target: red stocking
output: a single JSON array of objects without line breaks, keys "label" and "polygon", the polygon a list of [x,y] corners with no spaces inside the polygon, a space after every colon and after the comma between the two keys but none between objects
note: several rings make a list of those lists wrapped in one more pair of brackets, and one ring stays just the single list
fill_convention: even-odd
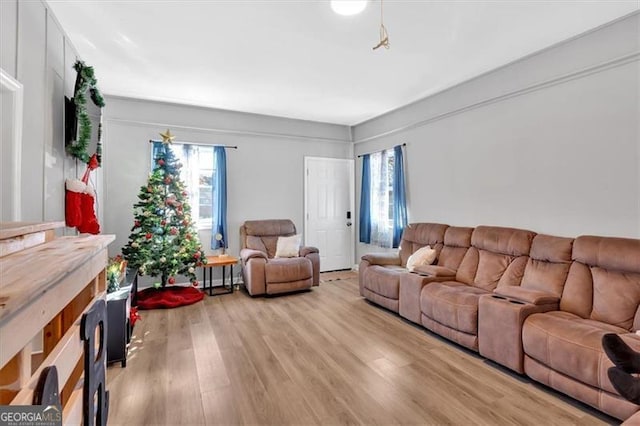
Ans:
[{"label": "red stocking", "polygon": [[67,179],[65,185],[66,189],[65,194],[65,213],[66,225],[70,227],[76,227],[82,223],[81,200],[82,196],[86,188],[86,184],[77,179]]},{"label": "red stocking", "polygon": [[100,226],[97,220],[94,208],[94,199],[95,193],[93,189],[90,185],[87,185],[86,190],[81,196],[81,205],[82,219],[81,223],[77,228],[80,233],[100,234]]}]

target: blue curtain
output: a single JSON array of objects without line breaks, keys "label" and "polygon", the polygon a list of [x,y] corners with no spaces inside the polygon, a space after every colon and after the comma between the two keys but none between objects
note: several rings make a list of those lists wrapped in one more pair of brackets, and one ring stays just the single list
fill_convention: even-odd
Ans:
[{"label": "blue curtain", "polygon": [[[227,227],[227,192],[226,169],[226,152],[224,147],[217,145],[214,149],[214,161],[215,179],[212,183],[212,198],[213,208],[212,212],[211,249],[228,248]],[[217,233],[222,235],[222,241],[218,241],[215,237]]]},{"label": "blue curtain", "polygon": [[393,188],[393,248],[397,248],[399,246],[403,230],[407,224],[406,196],[405,187],[404,168],[402,146],[399,145],[394,147],[394,165]]},{"label": "blue curtain", "polygon": [[370,154],[366,154],[362,156],[362,170],[361,193],[359,220],[359,241],[363,243],[370,243],[371,239],[371,205],[370,207],[371,199],[371,188],[370,181],[371,177],[370,168]]},{"label": "blue curtain", "polygon": [[165,149],[166,145],[161,142],[157,141],[152,142],[151,163],[151,170],[154,170],[156,166],[155,160],[158,155],[162,152],[166,152]]}]

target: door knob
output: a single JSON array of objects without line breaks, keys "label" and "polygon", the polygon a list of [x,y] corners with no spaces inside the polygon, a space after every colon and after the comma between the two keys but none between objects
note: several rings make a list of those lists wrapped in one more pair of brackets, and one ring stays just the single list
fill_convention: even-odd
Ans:
[{"label": "door knob", "polygon": [[352,222],[348,221],[350,222],[348,222],[345,224],[349,227],[352,226]]}]

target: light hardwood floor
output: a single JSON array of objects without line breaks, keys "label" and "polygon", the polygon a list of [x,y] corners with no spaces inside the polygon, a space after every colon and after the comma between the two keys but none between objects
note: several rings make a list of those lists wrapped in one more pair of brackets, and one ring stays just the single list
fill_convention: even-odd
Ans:
[{"label": "light hardwood floor", "polygon": [[191,306],[170,310],[141,311],[142,320],[136,324],[127,366],[124,370],[117,364],[108,368],[108,387],[110,395],[109,425],[157,424],[383,424],[500,424],[538,425],[547,424],[605,424],[614,420],[519,376],[510,373],[463,349],[403,320],[398,316],[368,303],[359,296],[355,273],[324,274],[322,284],[309,292],[269,298],[250,298],[245,291],[213,297]]}]

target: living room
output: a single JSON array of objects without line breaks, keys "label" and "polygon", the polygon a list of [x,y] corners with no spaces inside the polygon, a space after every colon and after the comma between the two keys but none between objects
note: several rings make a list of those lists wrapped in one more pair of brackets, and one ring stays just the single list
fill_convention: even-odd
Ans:
[{"label": "living room", "polygon": [[[3,144],[3,180],[13,182],[3,193],[3,221],[45,222],[65,220],[65,179],[80,178],[87,167],[65,151],[65,97],[73,98],[76,73],[72,67],[78,58],[93,67],[106,104],[102,111],[102,163],[90,177],[96,191],[96,213],[102,234],[115,235],[108,247],[109,258],[118,255],[129,239],[135,201],[151,170],[151,141],[169,128],[177,142],[238,147],[227,151],[227,253],[237,257],[241,252],[240,229],[247,220],[290,219],[302,234],[306,228],[305,158],[329,158],[352,161],[352,237],[347,264],[355,268],[365,254],[398,252],[358,241],[363,155],[403,145],[408,218],[410,223],[439,223],[464,227],[493,226],[525,229],[570,239],[585,235],[640,239],[640,38],[638,1],[538,3],[532,2],[389,2],[369,1],[363,14],[344,18],[331,12],[329,2],[211,3],[201,6],[219,21],[231,21],[247,13],[245,26],[273,20],[247,39],[264,41],[238,65],[220,62],[220,71],[198,69],[200,51],[162,50],[177,32],[188,33],[188,25],[178,29],[164,13],[198,14],[197,6],[141,2],[131,5],[131,17],[147,13],[149,20],[132,24],[159,33],[156,50],[143,50],[128,36],[116,6],[77,2],[1,1],[2,31],[0,69],[22,88],[22,121],[19,153],[8,167]],[[127,367],[106,369],[111,397],[110,419],[119,423],[493,423],[554,421],[542,411],[551,410],[561,423],[622,421],[496,365],[365,300],[359,295],[357,273],[325,273],[312,291],[264,299],[243,292],[211,298],[184,317],[179,309],[144,312],[133,338]],[[222,32],[207,42],[209,55],[232,58],[234,49],[244,48],[240,32]],[[446,399],[424,389],[402,371],[439,384],[454,381],[449,392],[463,394],[447,414]],[[320,48],[335,49],[333,63],[324,55],[322,68],[343,68],[346,83],[312,73]],[[454,378],[453,370],[467,377],[466,363],[484,380],[496,380],[494,387],[469,396],[473,386]],[[486,404],[511,391],[535,401],[489,411]],[[433,359],[450,360],[443,372],[427,373],[413,350],[434,354],[428,368],[438,368]],[[288,349],[316,359],[309,351],[331,346],[310,372]],[[376,348],[373,338],[341,330],[351,327],[369,333],[373,323],[387,331]],[[173,402],[174,390],[195,402],[173,414],[165,406]],[[282,329],[301,334],[300,341],[269,331],[264,324],[291,321]],[[184,72],[156,80],[152,69],[174,63]],[[403,87],[404,77],[385,71],[410,67],[425,66]],[[211,226],[198,231],[206,254],[213,254]],[[390,46],[376,49],[381,11]],[[359,86],[352,57],[371,65]],[[262,72],[281,73],[267,88],[256,86]],[[222,89],[235,83],[233,73],[245,86],[235,99]],[[317,33],[321,29],[345,39],[332,46]],[[181,374],[166,372],[180,362],[199,366]],[[425,65],[431,47],[438,50],[440,64]],[[315,402],[300,395],[324,389],[328,393]],[[437,33],[410,32],[425,25],[449,31]],[[333,80],[347,96],[323,89]],[[107,36],[87,39],[88,26]],[[322,381],[332,368],[339,369],[339,378]],[[133,95],[155,84],[156,95]],[[305,74],[309,90],[301,91],[298,74]],[[379,369],[376,378],[364,373],[363,365]],[[402,343],[392,334],[403,333],[415,343]],[[384,408],[387,398],[407,410]],[[3,141],[7,122],[3,87]],[[262,350],[272,354],[263,361],[253,358]],[[77,232],[69,227],[57,232],[73,237]],[[388,396],[379,388],[396,381]],[[323,302],[336,311],[317,312]],[[290,63],[280,63],[289,47]],[[405,90],[389,96],[389,87]],[[279,89],[288,105],[273,94]],[[242,371],[243,362],[252,366],[247,374]],[[141,288],[153,281],[140,277]],[[408,389],[416,390],[417,407]],[[148,409],[148,417],[132,414]],[[345,316],[350,309],[360,318]]]}]

